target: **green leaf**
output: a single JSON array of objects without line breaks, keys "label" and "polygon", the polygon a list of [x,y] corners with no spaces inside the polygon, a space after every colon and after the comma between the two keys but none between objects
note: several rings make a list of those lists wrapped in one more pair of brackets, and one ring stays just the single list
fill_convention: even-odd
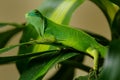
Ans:
[{"label": "green leaf", "polygon": [[108,0],[90,0],[93,2],[102,10],[106,17],[108,21],[110,26],[111,26],[112,23],[116,13],[118,9],[113,3]]},{"label": "green leaf", "polygon": [[24,30],[22,29],[26,26],[15,23],[0,23],[0,28],[8,25],[10,26],[14,26],[16,28],[9,30],[8,30],[4,32],[0,32],[0,48],[3,48],[12,37],[16,34],[22,30]]},{"label": "green leaf", "polygon": [[116,40],[112,41],[110,45],[108,54],[105,60],[105,61],[102,73],[101,72],[100,80],[120,80],[120,67],[119,69],[120,63],[120,44],[119,46],[120,42],[120,38],[119,40]]},{"label": "green leaf", "polygon": [[0,23],[0,27],[3,27],[9,24],[4,23]]},{"label": "green leaf", "polygon": [[[73,80],[74,76],[74,75],[75,70],[74,72],[75,68],[79,68],[83,70],[88,70],[89,72],[88,68],[85,67],[87,66],[82,65],[83,59],[84,59],[84,55],[82,55],[79,53],[78,52],[79,55],[73,57],[60,63],[61,65],[60,69],[58,70],[56,74],[52,76],[49,80]],[[72,52],[71,50],[70,52]],[[89,67],[89,69],[90,69],[90,68]]]},{"label": "green leaf", "polygon": [[0,49],[0,54],[1,54],[10,50],[18,46],[26,45],[27,44],[31,44],[35,42],[31,41],[30,42],[22,43],[16,45],[10,46],[3,48]]},{"label": "green leaf", "polygon": [[74,76],[74,70],[75,68],[70,66],[66,64],[67,65],[63,64],[65,65],[62,65],[55,75],[51,78],[48,80],[73,80]]},{"label": "green leaf", "polygon": [[[53,12],[54,12],[57,7],[59,7],[59,5],[65,0],[58,0],[60,1],[56,0],[44,0],[43,3],[41,3],[39,7],[36,9],[39,10],[44,16],[49,17],[50,17]],[[53,4],[54,2],[54,6]]]},{"label": "green leaf", "polygon": [[83,63],[81,62],[82,63],[74,61],[70,60],[68,60],[63,62],[62,63],[62,64],[66,64],[73,67],[81,69],[84,71],[89,72],[91,68],[92,69],[91,67],[81,64]]},{"label": "green leaf", "polygon": [[120,0],[109,0],[112,2],[116,4],[120,7]]},{"label": "green leaf", "polygon": [[88,80],[88,75],[86,76],[81,76],[75,79],[76,80]]},{"label": "green leaf", "polygon": [[12,37],[16,34],[22,30],[22,28],[14,28],[16,29],[12,29],[4,32],[0,32],[0,48],[3,48]]},{"label": "green leaf", "polygon": [[[64,24],[68,24],[70,21],[71,17],[73,13],[76,9],[76,8],[82,4],[85,0],[58,0],[60,1],[56,0],[47,0],[37,9],[41,12],[42,12],[43,15],[47,17],[51,20],[57,23],[62,24],[60,23]],[[54,2],[54,6],[53,4]]]},{"label": "green leaf", "polygon": [[84,76],[81,76],[75,79],[76,80],[98,80],[98,77],[96,71],[90,71],[88,75]]},{"label": "green leaf", "polygon": [[113,22],[112,26],[111,30],[112,28],[112,39],[116,39],[120,38],[120,10],[117,11],[119,12],[117,12]]},{"label": "green leaf", "polygon": [[86,33],[95,38],[96,41],[101,44],[105,46],[109,45],[110,41],[104,37],[100,35],[87,31],[84,30]]},{"label": "green leaf", "polygon": [[32,64],[32,67],[23,72],[20,77],[20,80],[39,80],[37,79],[42,80],[43,76],[48,72],[48,70],[56,64],[65,60],[74,56],[76,56],[76,54],[75,53],[71,53],[67,54],[63,53],[59,55],[51,58],[52,59],[47,59],[46,57],[45,61],[43,60],[39,63],[41,64],[37,63],[38,64],[33,66]]},{"label": "green leaf", "polygon": [[[64,0],[56,9],[52,14],[50,18],[51,20],[59,24],[62,24],[60,23],[64,24],[68,24],[70,21],[72,15],[76,8],[82,4],[85,0]],[[61,12],[62,12],[62,13],[61,14]]]},{"label": "green leaf", "polygon": [[0,24],[0,28],[8,25],[11,26],[18,28],[20,28],[25,27],[23,25],[15,23],[9,23],[3,22],[1,23]]},{"label": "green leaf", "polygon": [[[45,40],[33,40],[28,42],[27,42],[14,45],[3,48],[0,49],[0,54],[1,54],[10,50],[18,46],[22,46],[27,47],[33,44],[35,45],[36,44],[43,44],[46,45],[44,44],[48,45],[52,45],[60,47],[66,47],[61,45],[62,44],[56,44],[58,43],[51,42],[48,40],[49,41]],[[21,52],[21,54],[22,54],[22,53]]]},{"label": "green leaf", "polygon": [[56,50],[53,50],[49,51],[41,52],[35,53],[31,53],[23,54],[16,56],[10,56],[4,57],[0,57],[0,64],[5,64],[14,62],[28,58],[34,57],[38,56],[37,57],[39,56],[40,57],[38,58],[43,57],[47,55],[51,55],[52,53],[56,53],[58,51]]}]

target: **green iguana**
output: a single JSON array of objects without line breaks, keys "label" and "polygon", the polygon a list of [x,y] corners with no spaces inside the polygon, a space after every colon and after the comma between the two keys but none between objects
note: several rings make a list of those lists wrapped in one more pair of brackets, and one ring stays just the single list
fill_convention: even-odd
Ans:
[{"label": "green iguana", "polygon": [[[36,31],[38,35],[39,35],[37,39],[38,41],[38,43],[42,41],[43,42],[59,43],[66,46],[70,47],[79,51],[81,51],[87,53],[93,57],[94,59],[94,68],[96,71],[98,63],[98,59],[99,53],[102,57],[106,57],[105,56],[107,49],[107,48],[96,42],[96,40],[92,37],[87,34],[83,31],[79,29],[76,29],[72,27],[66,26],[68,25],[63,25],[55,23],[45,17],[37,10],[34,10],[26,14],[26,17],[28,25],[32,25]],[[33,52],[35,50],[36,52],[36,50],[40,51],[41,47],[41,46],[38,45],[34,46]],[[47,45],[45,49],[45,46],[43,51],[44,51],[48,49],[49,45]]]}]

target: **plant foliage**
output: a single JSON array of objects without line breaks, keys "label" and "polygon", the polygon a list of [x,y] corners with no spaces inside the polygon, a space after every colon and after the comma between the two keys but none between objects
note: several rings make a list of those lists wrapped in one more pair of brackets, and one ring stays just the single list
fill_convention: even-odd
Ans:
[{"label": "plant foliage", "polygon": [[[69,25],[70,20],[74,11],[87,0],[45,0],[42,5],[41,5],[36,9],[29,11],[25,16],[27,21],[23,24],[11,23],[0,23],[0,29],[1,27],[5,27],[7,26],[5,25],[14,26],[14,29],[8,30],[4,32],[0,32],[0,54],[1,54],[10,50],[16,47],[19,47],[18,55],[16,56],[10,56],[0,57],[0,64],[16,63],[17,68],[20,74],[20,76],[19,80],[43,80],[48,71],[57,64],[61,65],[58,71],[54,75],[49,78],[49,80],[120,80],[120,67],[119,69],[120,61],[120,1],[118,0],[89,0],[98,6],[101,10],[105,16],[108,21],[110,30],[111,30],[111,34],[112,40],[110,41],[103,37],[99,35],[79,29],[74,28]],[[23,33],[19,44],[7,47],[5,46],[12,37],[12,36],[23,30]],[[88,66],[83,64],[84,58],[84,56],[89,56],[93,59],[94,63],[93,67],[92,68]],[[74,77],[74,71],[77,67],[78,68],[88,72],[88,75],[76,77]]]}]

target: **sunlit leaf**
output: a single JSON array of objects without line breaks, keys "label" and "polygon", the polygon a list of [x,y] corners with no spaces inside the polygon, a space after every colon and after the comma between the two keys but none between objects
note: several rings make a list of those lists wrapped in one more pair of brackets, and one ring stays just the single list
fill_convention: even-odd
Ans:
[{"label": "sunlit leaf", "polygon": [[[62,24],[60,23],[64,24],[68,24],[70,21],[71,17],[73,13],[76,9],[76,8],[82,4],[85,0],[58,0],[60,1],[56,0],[47,0],[42,4],[41,5],[38,9],[41,13],[42,12],[43,15],[47,17],[51,20],[57,23]],[[54,6],[53,4],[54,2]]]}]

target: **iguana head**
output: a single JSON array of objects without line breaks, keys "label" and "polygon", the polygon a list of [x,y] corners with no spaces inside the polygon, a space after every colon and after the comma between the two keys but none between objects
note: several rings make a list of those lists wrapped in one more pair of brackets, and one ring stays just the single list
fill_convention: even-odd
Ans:
[{"label": "iguana head", "polygon": [[43,36],[45,27],[45,19],[43,15],[37,10],[33,10],[31,11],[25,15],[25,16],[27,20],[27,24],[31,24],[39,35],[42,36]]}]

